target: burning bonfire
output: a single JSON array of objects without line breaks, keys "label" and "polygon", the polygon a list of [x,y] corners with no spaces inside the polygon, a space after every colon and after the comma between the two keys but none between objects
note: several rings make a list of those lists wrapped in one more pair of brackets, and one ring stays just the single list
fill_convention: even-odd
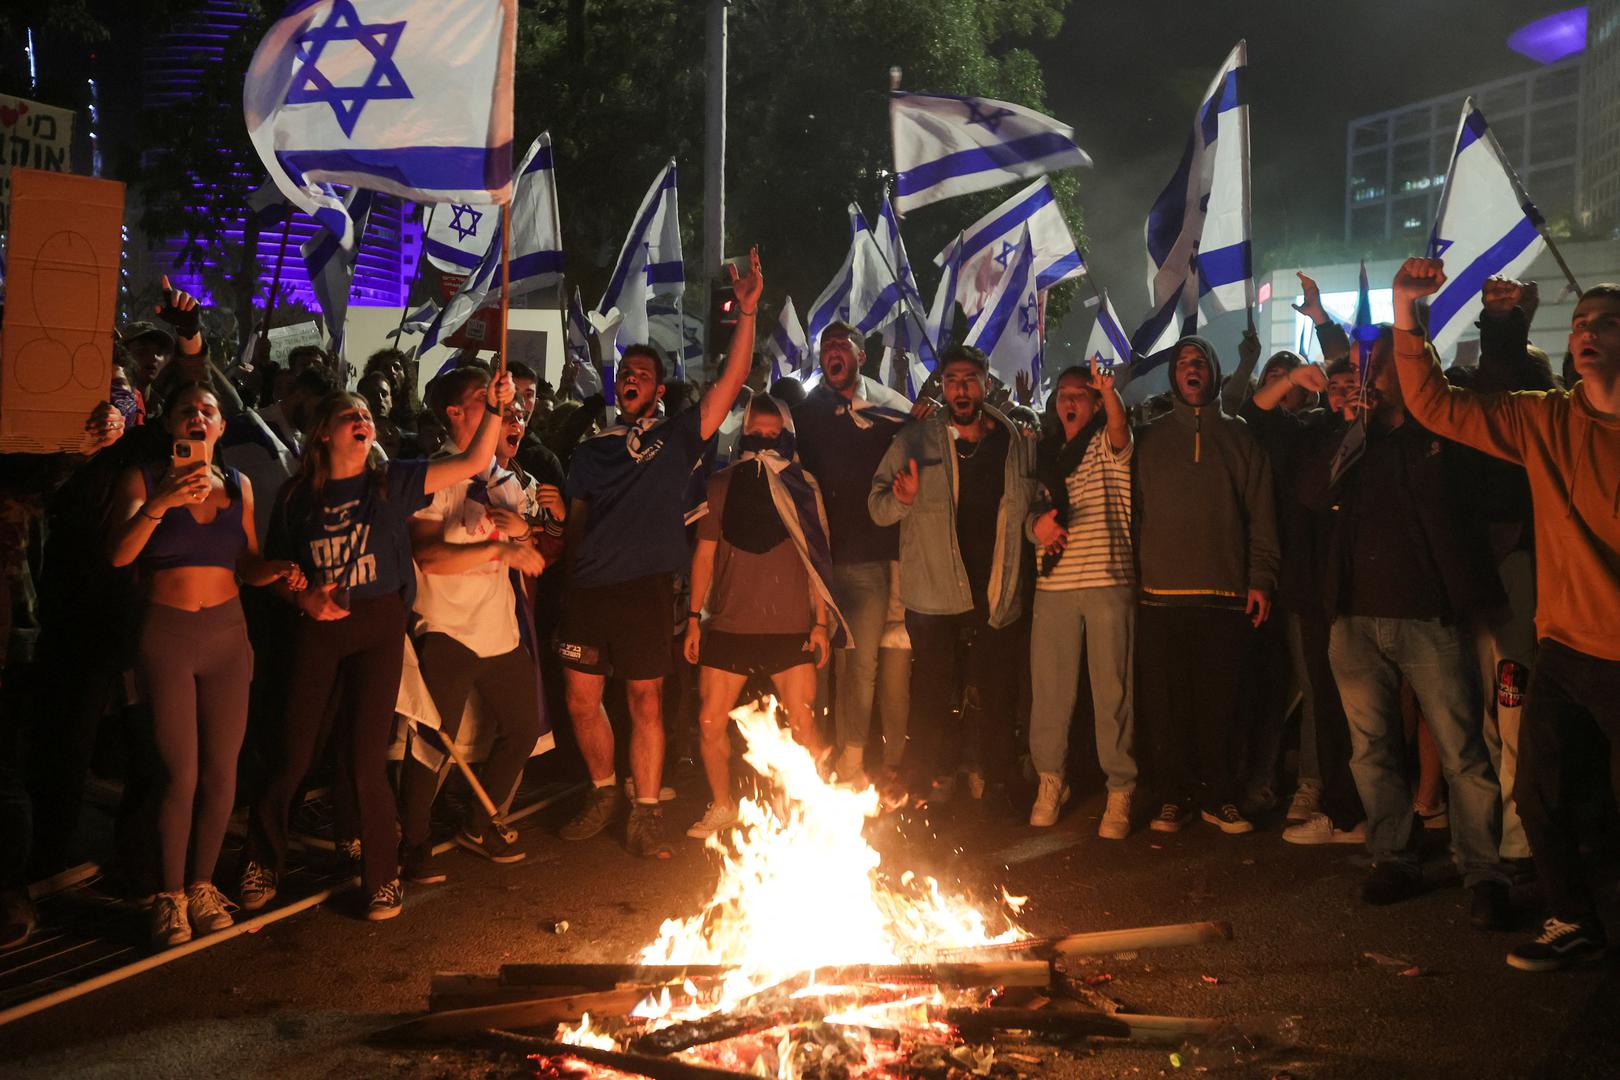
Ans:
[{"label": "burning bonfire", "polygon": [[865,837],[865,826],[881,812],[878,792],[828,783],[769,708],[748,707],[733,714],[746,743],[745,761],[762,777],[764,795],[739,801],[739,828],[706,842],[720,861],[719,883],[699,914],[666,922],[633,964],[507,964],[496,981],[461,975],[437,976],[430,1015],[407,1026],[413,1037],[437,1037],[486,1029],[557,1027],[555,1039],[525,1041],[550,1075],[639,1075],[679,1080],[742,1075],[783,1078],[989,1075],[997,1059],[989,1043],[995,1032],[1030,1031],[1056,1037],[1167,1035],[1175,1039],[1211,1031],[1210,1022],[1073,1008],[1049,1008],[1063,978],[1052,962],[1063,957],[1230,938],[1227,926],[1208,923],[1037,940],[1016,923],[1023,899],[1005,893],[989,911],[927,876],[889,869]]}]

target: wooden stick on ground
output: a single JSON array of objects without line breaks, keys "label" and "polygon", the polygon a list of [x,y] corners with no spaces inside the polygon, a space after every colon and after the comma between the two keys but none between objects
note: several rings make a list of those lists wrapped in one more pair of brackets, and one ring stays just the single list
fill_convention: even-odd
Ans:
[{"label": "wooden stick on ground", "polygon": [[944,1019],[969,1036],[1004,1030],[1028,1030],[1042,1034],[1070,1037],[1091,1036],[1130,1037],[1131,1029],[1118,1018],[1088,1011],[1044,1010],[991,1007],[965,1007],[946,1009]]},{"label": "wooden stick on ground", "polygon": [[1179,1043],[1194,1037],[1206,1037],[1214,1035],[1220,1030],[1223,1022],[1212,1018],[1185,1017],[1124,1013],[1115,1013],[1111,1018],[1129,1025],[1131,1039],[1141,1041]]},{"label": "wooden stick on ground", "polygon": [[647,994],[642,987],[565,996],[542,998],[430,1013],[376,1034],[378,1041],[428,1041],[464,1037],[488,1028],[503,1027],[527,1027],[578,1021],[585,1012],[605,1016],[624,1016]]},{"label": "wooden stick on ground", "polygon": [[[813,971],[817,983],[828,984],[859,982],[931,982],[954,987],[993,986],[1046,986],[1050,980],[1050,964],[1044,960],[993,960],[989,961],[922,964],[830,966]],[[508,964],[500,969],[500,983],[507,985],[530,986],[583,986],[602,989],[628,985],[651,987],[693,979],[720,978],[735,968],[726,965],[542,964]]]},{"label": "wooden stick on ground", "polygon": [[1083,933],[1058,937],[1032,938],[966,950],[957,955],[965,957],[991,957],[1000,955],[1028,953],[1041,956],[1068,956],[1101,955],[1130,950],[1187,946],[1233,940],[1231,925],[1220,920],[1159,926]]},{"label": "wooden stick on ground", "polygon": [[572,1057],[629,1073],[647,1077],[651,1080],[731,1080],[748,1074],[692,1063],[673,1057],[659,1057],[579,1046],[541,1039],[523,1039],[523,1044],[531,1054],[553,1057]]}]

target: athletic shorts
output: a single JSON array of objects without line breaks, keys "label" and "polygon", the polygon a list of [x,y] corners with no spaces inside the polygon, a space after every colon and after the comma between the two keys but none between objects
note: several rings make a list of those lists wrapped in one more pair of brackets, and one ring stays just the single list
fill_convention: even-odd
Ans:
[{"label": "athletic shorts", "polygon": [[580,672],[636,680],[658,679],[670,674],[673,664],[674,588],[671,574],[658,574],[611,585],[591,587],[567,587],[561,599],[561,614],[555,637],[556,651],[563,665]]},{"label": "athletic shorts", "polygon": [[747,676],[771,676],[801,665],[815,663],[815,653],[807,634],[739,634],[707,629],[702,632],[699,665]]}]

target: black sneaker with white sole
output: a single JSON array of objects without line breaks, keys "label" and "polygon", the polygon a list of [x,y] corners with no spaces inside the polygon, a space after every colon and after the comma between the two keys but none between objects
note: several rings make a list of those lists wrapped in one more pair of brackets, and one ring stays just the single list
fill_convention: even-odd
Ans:
[{"label": "black sneaker with white sole", "polygon": [[1226,834],[1242,834],[1254,832],[1254,826],[1243,814],[1235,804],[1226,803],[1213,810],[1203,810],[1200,815],[1204,821],[1217,827]]},{"label": "black sneaker with white sole", "polygon": [[1160,810],[1150,823],[1150,830],[1158,832],[1175,833],[1180,832],[1192,817],[1192,812],[1173,802],[1167,802],[1162,805]]},{"label": "black sneaker with white sole", "polygon": [[1544,923],[1542,932],[1533,940],[1515,947],[1506,956],[1508,965],[1520,970],[1534,972],[1554,971],[1600,959],[1606,951],[1606,941],[1601,927],[1593,920],[1570,923],[1549,917]]},{"label": "black sneaker with white sole", "polygon": [[442,883],[447,880],[447,874],[437,860],[430,843],[404,846],[401,853],[401,875],[404,880],[416,884],[430,885]]},{"label": "black sneaker with white sole", "polygon": [[369,921],[384,921],[398,916],[402,911],[403,891],[401,880],[397,878],[384,884],[373,894],[368,904],[366,916]]},{"label": "black sneaker with white sole", "polygon": [[277,895],[277,875],[267,867],[253,860],[248,860],[243,866],[239,880],[238,902],[242,909],[249,912],[261,910]]},{"label": "black sneaker with white sole", "polygon": [[497,864],[510,864],[525,860],[526,853],[514,848],[518,833],[514,830],[485,821],[482,826],[467,825],[456,837],[455,841],[458,845]]}]

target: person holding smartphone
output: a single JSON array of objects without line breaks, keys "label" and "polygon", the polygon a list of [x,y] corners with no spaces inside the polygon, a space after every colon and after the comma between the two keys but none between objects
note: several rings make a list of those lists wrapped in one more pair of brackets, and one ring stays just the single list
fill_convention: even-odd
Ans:
[{"label": "person holding smartphone", "polygon": [[311,584],[303,591],[281,590],[299,610],[280,760],[253,811],[238,895],[245,910],[259,910],[275,896],[293,802],[316,753],[327,705],[341,678],[345,692],[333,734],[347,761],[360,818],[363,890],[369,899],[367,917],[374,921],[397,916],[402,899],[395,831],[395,802],[386,776],[386,755],[393,728],[407,618],[415,592],[409,520],[430,505],[433,493],[467,481],[490,464],[500,431],[500,413],[515,395],[512,380],[504,371],[485,388],[487,408],[465,450],[430,460],[381,460],[376,448],[376,425],[365,398],[344,391],[328,395],[313,410],[297,475],[284,486],[271,517],[270,550],[296,560]]},{"label": "person holding smartphone", "polygon": [[163,769],[156,816],[160,887],[151,911],[151,938],[160,948],[187,942],[195,932],[216,932],[233,924],[227,900],[211,881],[234,801],[237,758],[245,731],[252,657],[238,591],[238,580],[260,586],[280,581],[291,593],[304,588],[305,577],[294,562],[261,559],[254,525],[251,483],[234,469],[213,465],[214,448],[225,426],[220,403],[210,387],[186,383],[164,403],[163,418],[173,441],[170,461],[150,461],[124,471],[117,484],[108,539],[109,557],[116,567],[136,565],[145,596],[136,661],[137,681],[152,707],[154,740]]}]

